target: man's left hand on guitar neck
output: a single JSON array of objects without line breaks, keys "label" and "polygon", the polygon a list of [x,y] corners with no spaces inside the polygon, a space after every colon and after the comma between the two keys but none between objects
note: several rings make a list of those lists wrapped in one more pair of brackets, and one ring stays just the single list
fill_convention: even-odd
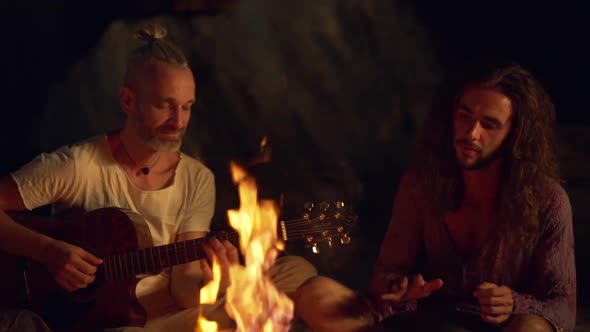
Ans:
[{"label": "man's left hand on guitar neck", "polygon": [[239,256],[237,248],[229,241],[225,240],[221,241],[214,237],[212,237],[203,244],[203,249],[207,257],[207,259],[200,260],[200,265],[203,272],[203,280],[204,284],[210,282],[213,278],[212,263],[214,259],[219,263],[221,270],[221,280],[218,294],[223,295],[229,285],[230,279],[229,275],[230,271],[230,266],[234,264],[239,264]]}]

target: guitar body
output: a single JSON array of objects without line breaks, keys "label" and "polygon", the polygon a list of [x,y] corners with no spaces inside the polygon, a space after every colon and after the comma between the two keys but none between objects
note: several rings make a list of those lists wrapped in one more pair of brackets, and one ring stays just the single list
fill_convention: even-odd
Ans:
[{"label": "guitar body", "polygon": [[[27,307],[41,315],[51,328],[56,331],[95,331],[110,327],[144,325],[147,314],[135,296],[135,289],[138,279],[133,277],[117,280],[104,280],[104,275],[99,268],[96,281],[87,288],[70,294],[59,286],[43,265],[33,261],[0,252],[0,262],[4,267],[0,284],[0,294],[4,294],[0,300],[0,309],[10,309]],[[103,257],[139,249],[136,228],[127,213],[115,208],[103,208],[62,221],[51,221],[24,214],[11,215],[15,220],[32,229],[58,239],[81,247],[98,257]]]}]

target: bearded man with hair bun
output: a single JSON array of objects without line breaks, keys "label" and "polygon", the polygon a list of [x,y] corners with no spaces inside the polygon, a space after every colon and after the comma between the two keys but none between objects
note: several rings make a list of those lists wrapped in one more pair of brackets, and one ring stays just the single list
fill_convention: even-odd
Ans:
[{"label": "bearded man with hair bun", "polygon": [[[59,285],[69,293],[87,287],[95,281],[97,269],[104,261],[84,249],[22,226],[5,212],[29,210],[51,203],[57,213],[73,207],[89,211],[107,207],[113,207],[129,211],[141,217],[144,222],[140,227],[151,241],[151,247],[205,237],[208,233],[214,211],[215,197],[214,175],[203,163],[179,151],[197,97],[195,79],[185,56],[177,46],[164,39],[167,30],[157,24],[138,30],[136,35],[142,43],[129,57],[123,85],[120,89],[119,105],[127,116],[123,128],[39,156],[23,167],[0,179],[0,250],[29,258],[45,266]],[[157,274],[141,275],[134,293],[148,319],[144,326],[108,326],[118,331],[194,331],[199,311],[199,292],[201,285],[212,279],[210,262],[215,258],[221,264],[222,278],[220,294],[228,287],[227,274],[230,264],[239,264],[237,248],[229,242],[211,238],[202,246],[208,258],[173,266]],[[295,256],[279,257],[269,273],[277,288],[291,296],[303,282],[316,274],[315,268],[303,258]],[[220,328],[233,328],[233,323],[224,311],[224,298],[220,297],[217,303],[210,307],[208,315],[219,323]]]}]

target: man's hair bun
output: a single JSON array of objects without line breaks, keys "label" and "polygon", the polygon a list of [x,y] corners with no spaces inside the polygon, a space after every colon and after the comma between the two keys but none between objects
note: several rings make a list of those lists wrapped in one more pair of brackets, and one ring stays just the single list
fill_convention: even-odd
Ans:
[{"label": "man's hair bun", "polygon": [[135,37],[141,40],[152,42],[156,40],[163,39],[167,34],[167,30],[163,26],[154,24],[154,25],[145,26],[137,30],[135,34]]}]

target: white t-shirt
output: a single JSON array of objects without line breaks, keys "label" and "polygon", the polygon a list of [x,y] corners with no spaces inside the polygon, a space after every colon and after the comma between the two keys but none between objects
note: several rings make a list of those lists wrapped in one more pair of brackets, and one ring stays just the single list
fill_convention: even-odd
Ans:
[{"label": "white t-shirt", "polygon": [[[30,209],[54,203],[54,208],[57,212],[71,207],[82,208],[87,211],[108,207],[117,207],[135,212],[142,216],[148,226],[154,246],[175,242],[178,233],[208,231],[214,211],[215,197],[214,177],[211,171],[197,160],[182,153],[171,184],[163,189],[152,191],[141,190],[134,185],[114,158],[105,134],[68,147],[63,147],[51,153],[43,153],[20,169],[11,174],[18,187],[25,206]],[[163,273],[141,279],[136,290],[136,294],[150,316],[176,309],[169,291],[169,271],[165,269]]]}]

